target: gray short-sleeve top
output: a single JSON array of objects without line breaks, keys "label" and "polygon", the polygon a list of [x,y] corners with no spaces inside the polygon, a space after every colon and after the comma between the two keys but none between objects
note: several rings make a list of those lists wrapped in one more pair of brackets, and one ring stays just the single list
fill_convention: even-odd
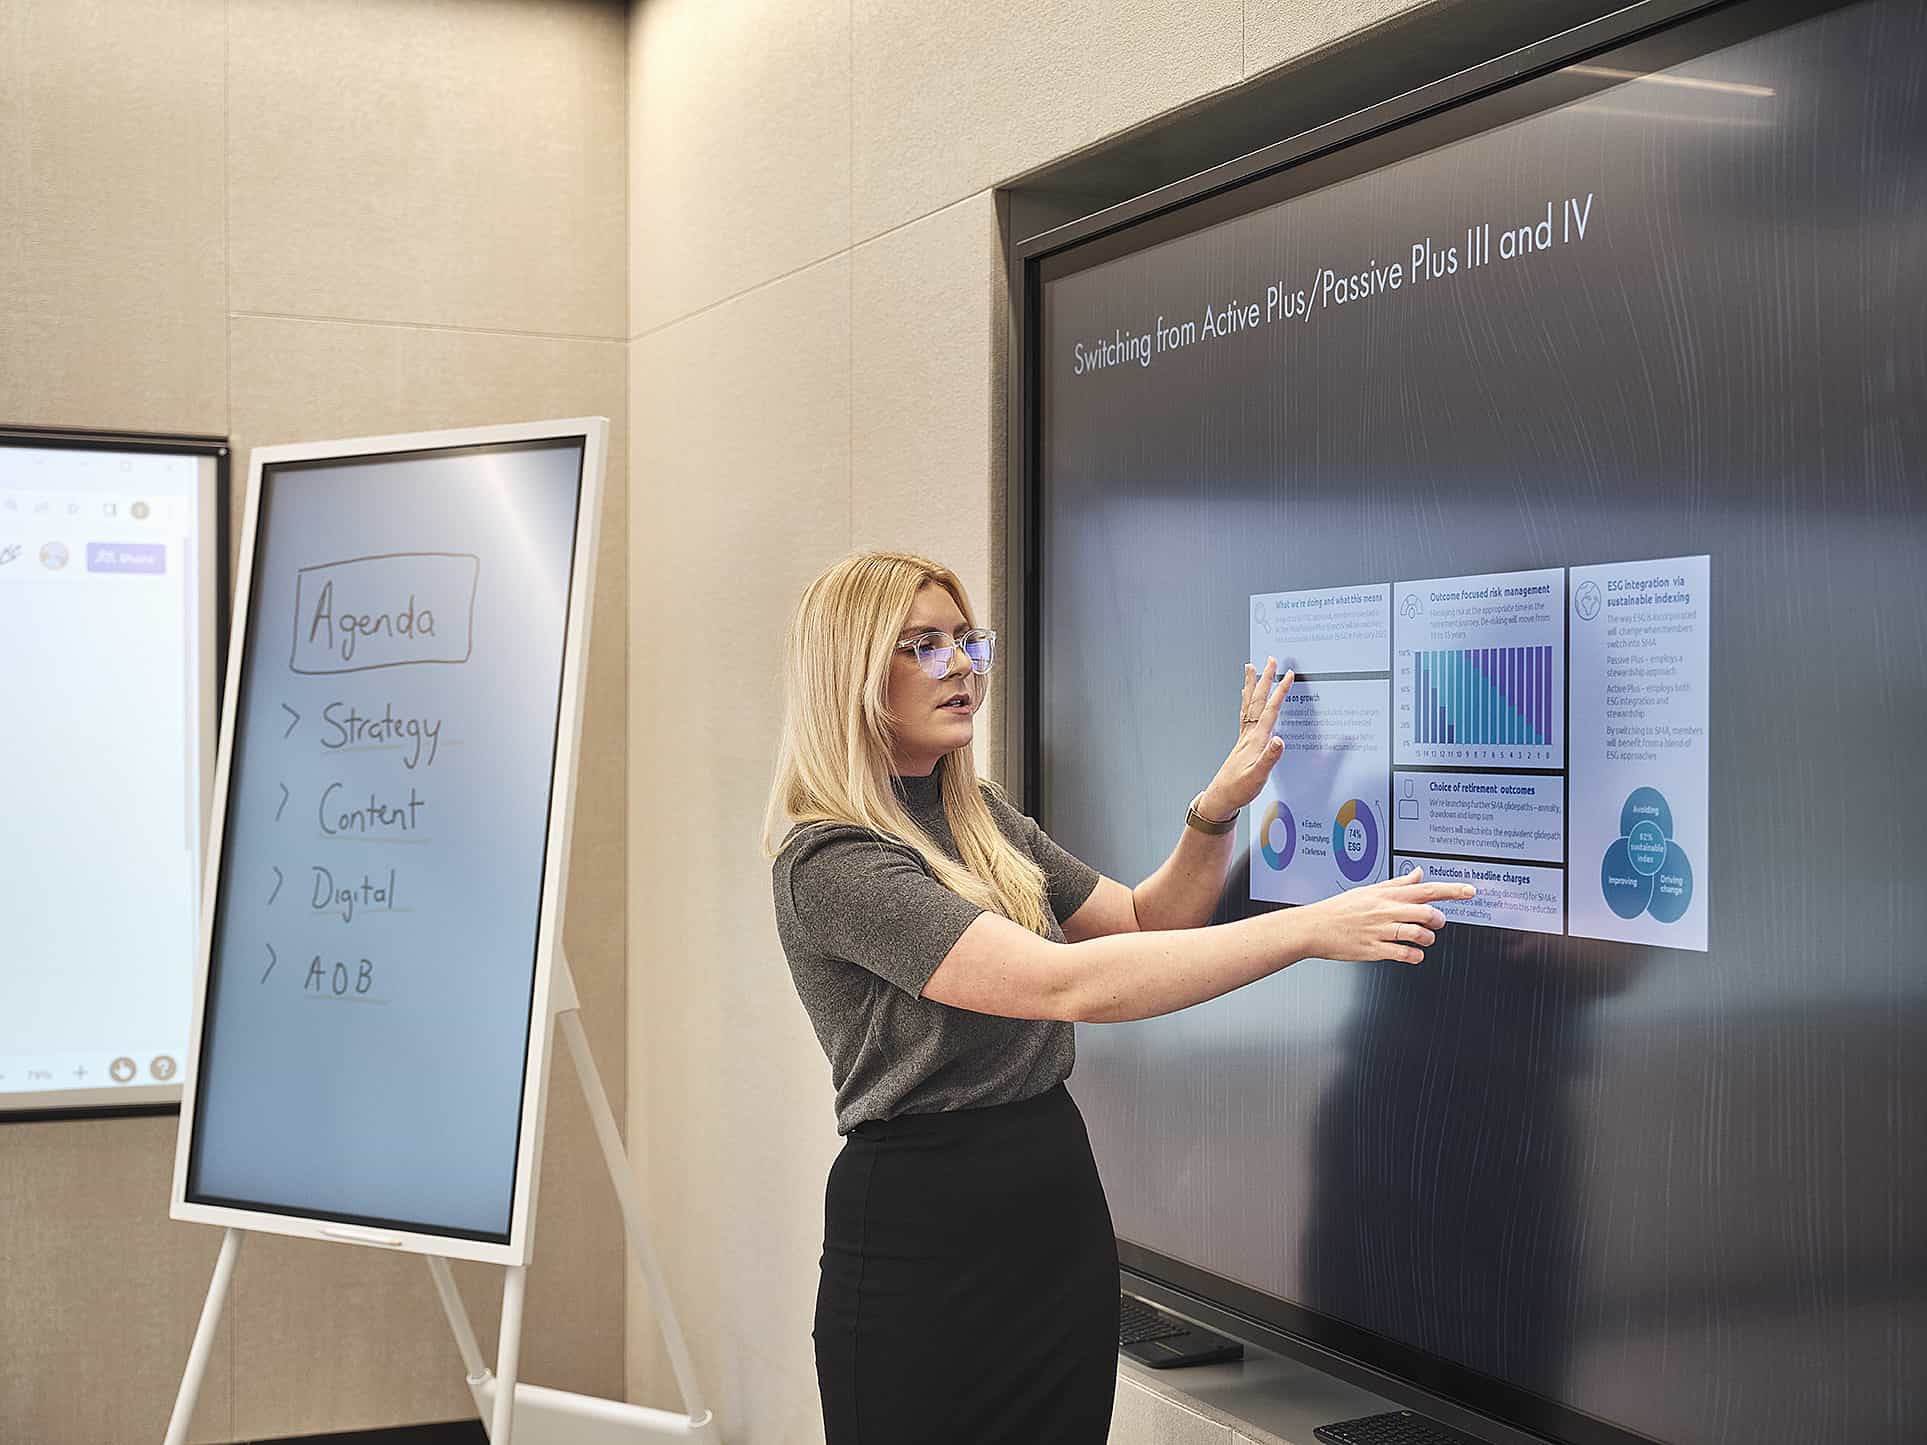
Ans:
[{"label": "gray short-sleeve top", "polygon": [[[814,824],[793,830],[772,867],[777,928],[797,990],[831,1065],[839,1134],[867,1121],[1014,1102],[1045,1092],[1070,1075],[1074,1062],[1074,1031],[1068,1022],[1011,1019],[958,1009],[924,998],[921,991],[959,937],[983,910],[938,883],[915,850],[882,834],[846,825]],[[1001,831],[1036,861],[1045,874],[1052,941],[1063,942],[1061,926],[1091,894],[1100,875],[1051,841],[1034,822],[987,789],[986,800]],[[959,855],[939,798],[941,766],[927,778],[898,778],[898,791],[921,826],[953,859]]]}]

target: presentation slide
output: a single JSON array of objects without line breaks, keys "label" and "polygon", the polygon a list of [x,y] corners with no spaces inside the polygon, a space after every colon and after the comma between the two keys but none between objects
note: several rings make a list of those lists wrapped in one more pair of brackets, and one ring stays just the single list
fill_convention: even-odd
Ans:
[{"label": "presentation slide", "polygon": [[197,931],[206,790],[211,772],[215,459],[211,455],[0,445],[0,755],[6,762],[5,826],[0,826],[0,909],[7,935],[0,967],[0,1110],[111,1105],[116,1098],[176,1097],[187,1038]]},{"label": "presentation slide", "polygon": [[1261,594],[1251,599],[1250,657],[1261,672],[1268,657],[1276,657],[1281,672],[1291,669],[1301,676],[1340,673],[1387,674],[1391,643],[1387,585]]},{"label": "presentation slide", "polygon": [[1281,903],[1311,903],[1353,886],[1380,881],[1387,876],[1388,685],[1380,679],[1297,683],[1284,699],[1276,729],[1285,746],[1264,791],[1252,806],[1250,884],[1253,897]]},{"label": "presentation slide", "polygon": [[1398,663],[1397,762],[1487,766],[1560,767],[1564,758],[1564,723],[1558,703],[1564,687],[1563,572],[1548,570],[1398,583],[1394,642]]},{"label": "presentation slide", "polygon": [[[1478,899],[1442,907],[1453,922],[1706,951],[1708,912],[1693,864],[1707,853],[1710,558],[1701,556],[1252,595],[1248,639],[1253,666],[1275,656],[1300,672],[1275,729],[1286,746],[1250,821],[1250,895],[1268,902],[1309,903],[1366,882],[1421,865],[1430,877],[1476,884]],[[1567,599],[1573,618],[1568,668]]]},{"label": "presentation slide", "polygon": [[1700,557],[1577,568],[1572,570],[1572,869],[1571,930],[1576,936],[1704,950],[1708,947],[1707,859],[1709,844],[1710,558]]},{"label": "presentation slide", "polygon": [[580,442],[527,444],[270,467],[264,475],[232,762],[187,1196],[190,1200],[492,1239],[509,1233],[582,461]]}]

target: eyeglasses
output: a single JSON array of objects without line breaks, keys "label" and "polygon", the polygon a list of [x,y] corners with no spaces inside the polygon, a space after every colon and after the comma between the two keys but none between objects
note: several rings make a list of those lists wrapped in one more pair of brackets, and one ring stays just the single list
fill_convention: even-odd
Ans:
[{"label": "eyeglasses", "polygon": [[896,651],[913,653],[918,666],[924,674],[934,679],[942,679],[950,672],[955,650],[962,648],[973,674],[982,675],[989,673],[994,661],[997,635],[994,630],[972,628],[953,636],[934,629],[896,644]]}]

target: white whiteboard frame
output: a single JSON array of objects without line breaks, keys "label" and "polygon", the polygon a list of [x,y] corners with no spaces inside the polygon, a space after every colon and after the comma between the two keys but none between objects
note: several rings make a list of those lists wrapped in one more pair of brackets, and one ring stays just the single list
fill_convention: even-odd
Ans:
[{"label": "white whiteboard frame", "polygon": [[[250,457],[208,843],[192,1014],[169,1212],[173,1220],[512,1266],[526,1266],[532,1253],[532,1228],[546,1101],[553,1013],[552,982],[561,944],[609,422],[600,416],[414,433],[255,448]],[[241,678],[246,652],[264,468],[290,463],[339,460],[521,442],[578,439],[584,444],[565,639],[529,1024],[508,1241],[503,1243],[429,1232],[345,1223],[325,1218],[190,1201],[187,1196],[208,983]]]}]

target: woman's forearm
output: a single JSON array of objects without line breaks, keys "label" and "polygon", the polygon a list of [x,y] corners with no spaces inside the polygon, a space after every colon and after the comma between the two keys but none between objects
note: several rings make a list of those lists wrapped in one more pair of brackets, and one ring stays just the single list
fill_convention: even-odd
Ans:
[{"label": "woman's forearm", "polygon": [[[1198,928],[1209,922],[1218,905],[1237,840],[1236,826],[1222,835],[1211,835],[1185,824],[1176,847],[1162,865],[1131,892],[1139,928],[1152,931]],[[1216,803],[1207,793],[1198,800],[1199,811],[1209,818],[1235,816],[1239,809]]]},{"label": "woman's forearm", "polygon": [[1066,946],[1066,1015],[1077,1022],[1102,1023],[1152,1018],[1215,998],[1321,951],[1316,911],[1302,908],[1260,915],[1217,927],[1113,934]]}]

